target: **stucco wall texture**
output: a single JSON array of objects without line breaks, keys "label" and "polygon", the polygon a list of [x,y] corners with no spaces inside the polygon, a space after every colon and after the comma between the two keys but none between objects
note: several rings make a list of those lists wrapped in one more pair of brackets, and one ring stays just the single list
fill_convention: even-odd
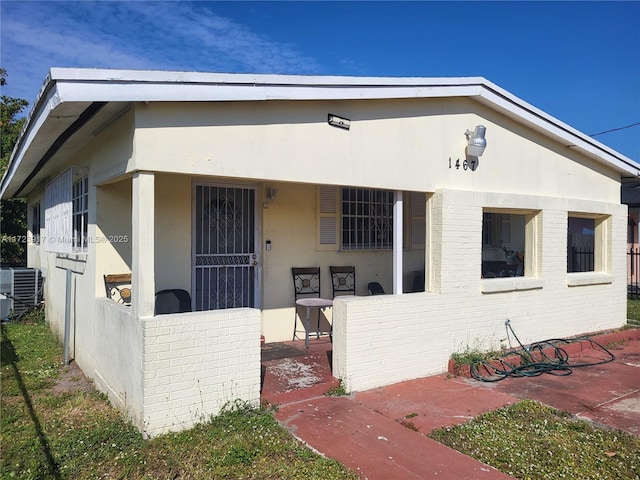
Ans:
[{"label": "stucco wall texture", "polygon": [[[64,328],[65,268],[72,268],[71,355],[82,369],[149,435],[190,425],[203,415],[215,414],[233,395],[253,402],[259,398],[259,337],[262,332],[270,342],[290,339],[293,329],[293,292],[290,267],[320,265],[323,270],[323,297],[331,293],[328,265],[356,265],[359,296],[336,300],[332,313],[334,325],[334,374],[343,379],[348,390],[361,390],[443,371],[451,353],[475,344],[496,348],[506,337],[504,322],[508,317],[524,342],[620,327],[626,320],[626,206],[620,205],[620,174],[472,100],[461,98],[387,100],[230,102],[218,103],[137,103],[73,155],[64,166],[88,166],[89,178],[89,237],[94,238],[136,238],[136,242],[91,242],[86,253],[62,258],[31,244],[28,265],[42,268],[46,276],[47,317],[60,336]],[[150,317],[148,304],[138,318],[136,308],[105,306],[103,274],[138,271],[153,275],[155,289],[182,288],[191,291],[193,187],[197,183],[235,185],[257,189],[258,308]],[[392,252],[317,250],[317,185],[353,186],[424,193],[427,203],[425,225],[427,241],[423,249],[408,247],[402,252],[408,283],[412,271],[426,269],[426,292],[367,297],[366,283],[379,280],[390,293],[392,282]],[[483,209],[518,212],[527,215],[525,278],[481,279]],[[567,274],[567,217],[572,212],[597,216],[599,245],[596,254],[597,272]],[[485,124],[488,146],[475,169],[455,168],[456,160],[465,161],[465,130]],[[350,131],[327,126],[327,111],[342,115],[352,120]],[[151,239],[136,237],[136,228],[153,218]],[[265,188],[278,188],[278,196],[269,206],[262,203]],[[42,201],[44,185],[30,193],[29,206]],[[153,260],[133,250],[150,244]],[[135,187],[141,174],[146,188]]]}]

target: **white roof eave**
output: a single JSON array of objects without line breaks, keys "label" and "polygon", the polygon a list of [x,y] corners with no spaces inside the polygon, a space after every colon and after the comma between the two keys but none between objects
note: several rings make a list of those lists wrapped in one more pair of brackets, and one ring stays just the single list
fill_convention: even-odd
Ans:
[{"label": "white roof eave", "polygon": [[121,70],[52,68],[42,89],[14,152],[8,169],[1,183],[0,196],[13,195],[37,163],[40,158],[30,158],[23,164],[26,153],[33,146],[34,140],[46,131],[52,138],[42,139],[53,145],[55,128],[43,128],[55,120],[55,109],[61,105],[86,105],[95,102],[145,102],[302,100],[336,100],[459,97],[469,97],[524,124],[565,145],[572,148],[621,173],[633,176],[640,176],[640,165],[632,160],[552,117],[481,77],[443,78],[401,78],[236,74]]},{"label": "white roof eave", "polygon": [[640,165],[634,161],[529,104],[482,77],[438,77],[432,78],[410,77],[365,77],[243,74],[128,70],[81,69],[52,68],[50,77],[65,89],[61,95],[67,101],[246,101],[273,100],[337,100],[403,98],[474,97],[494,109],[502,111],[558,141],[612,167],[622,173],[636,176],[640,174]]},{"label": "white roof eave", "polygon": [[129,83],[117,81],[111,83],[65,82],[58,81],[58,89],[65,102],[78,102],[97,101],[101,102],[124,101],[130,102],[143,101],[147,102],[158,101],[170,102],[189,101],[254,101],[277,100],[343,100],[444,97],[469,96],[478,95],[481,87],[477,84],[462,85],[458,84],[438,85],[361,85],[357,86],[345,85],[338,87],[328,84],[319,85],[245,84],[201,84],[187,83],[183,84],[169,83]]},{"label": "white roof eave", "polygon": [[377,86],[382,87],[391,85],[406,86],[426,85],[433,86],[444,86],[454,84],[470,84],[489,83],[482,77],[366,77],[260,74],[163,71],[59,68],[53,67],[50,71],[50,79],[54,81],[86,81],[92,83],[100,82],[115,83],[119,82],[130,83],[180,84],[241,85],[263,85],[300,86],[315,87],[319,86],[348,87]]},{"label": "white roof eave", "polygon": [[557,119],[491,83],[487,82],[486,89],[484,87],[476,100],[522,123],[567,147],[580,152],[595,160],[605,164],[622,174],[628,174],[634,176],[640,176],[640,164]]},{"label": "white roof eave", "polygon": [[[1,180],[0,198],[5,198],[5,193],[11,183],[20,182],[24,181],[29,174],[28,172],[24,172],[20,175],[16,175],[19,167],[25,167],[22,161],[26,151],[35,144],[36,137],[43,129],[46,124],[51,123],[51,113],[63,102],[55,89],[46,88],[46,83],[39,95],[35,106],[28,116],[23,130],[14,148],[8,167]],[[12,195],[17,188],[14,187],[9,194]],[[33,168],[38,160],[34,159]]]}]

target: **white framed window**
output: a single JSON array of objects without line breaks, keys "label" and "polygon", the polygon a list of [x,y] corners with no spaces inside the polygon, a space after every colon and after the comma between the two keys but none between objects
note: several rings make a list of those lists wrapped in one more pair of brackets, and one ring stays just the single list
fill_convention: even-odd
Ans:
[{"label": "white framed window", "polygon": [[88,180],[86,167],[69,167],[45,187],[45,251],[56,253],[81,253],[87,251],[88,205]]},{"label": "white framed window", "polygon": [[[389,250],[393,248],[393,222],[394,192],[389,190],[328,186],[319,186],[317,199],[318,205],[317,228],[318,233],[316,248],[320,250]],[[426,241],[426,194],[422,192],[411,192],[408,197],[409,201],[404,204],[404,247],[408,249],[424,249]]]},{"label": "white framed window", "polygon": [[567,251],[567,273],[584,272],[594,272],[595,219],[591,218],[583,218],[576,216],[569,215],[568,220]]},{"label": "white framed window", "polygon": [[610,221],[610,216],[597,214],[578,212],[568,212],[567,227],[567,273],[592,272],[606,272],[608,268],[607,255],[608,250],[607,237],[608,225]]},{"label": "white framed window", "polygon": [[72,245],[73,251],[87,252],[87,240],[88,236],[87,232],[88,222],[88,177],[85,175],[73,183],[73,208],[72,212],[73,220],[73,230]]},{"label": "white framed window", "polygon": [[393,215],[394,195],[393,191],[383,190],[344,187],[342,191],[341,204],[342,208],[341,245],[342,250],[387,250],[393,248]]},{"label": "white framed window", "polygon": [[517,277],[523,276],[536,277],[536,272],[537,216],[538,211],[499,209],[483,209],[482,238],[482,263],[481,278],[490,278]]},{"label": "white framed window", "polygon": [[386,190],[347,187],[322,186],[318,187],[318,250],[388,250],[393,248],[393,216],[394,192]]}]

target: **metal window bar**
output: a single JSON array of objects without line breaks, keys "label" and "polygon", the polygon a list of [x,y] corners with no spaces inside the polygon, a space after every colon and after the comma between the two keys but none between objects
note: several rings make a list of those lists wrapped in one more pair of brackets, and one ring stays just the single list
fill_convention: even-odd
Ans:
[{"label": "metal window bar", "polygon": [[585,272],[594,271],[594,251],[592,248],[570,247],[570,254],[568,258],[568,272]]},{"label": "metal window bar", "polygon": [[72,215],[73,219],[73,249],[76,251],[87,251],[87,242],[88,236],[87,232],[88,220],[88,177],[86,176],[73,183],[73,197],[72,201],[73,207]]},{"label": "metal window bar", "polygon": [[384,190],[353,188],[342,188],[342,248],[346,250],[376,250],[393,248],[393,192]]},{"label": "metal window bar", "polygon": [[38,203],[32,207],[32,242],[37,245],[40,244],[41,217],[41,207],[40,203]]}]

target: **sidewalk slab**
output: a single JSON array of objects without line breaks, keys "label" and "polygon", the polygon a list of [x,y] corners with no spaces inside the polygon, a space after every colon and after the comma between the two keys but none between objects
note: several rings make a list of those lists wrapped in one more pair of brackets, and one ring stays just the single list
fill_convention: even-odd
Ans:
[{"label": "sidewalk slab", "polygon": [[422,480],[429,479],[462,480],[482,479],[491,480],[512,479],[512,477],[426,437],[423,433],[408,428],[378,412],[373,411],[352,396],[334,397],[323,396],[281,407],[275,415],[294,435],[319,452],[340,462],[363,478],[371,480]]},{"label": "sidewalk slab", "polygon": [[436,429],[468,422],[478,415],[518,402],[519,399],[506,393],[489,389],[482,391],[483,385],[474,380],[444,374],[399,383],[366,391],[355,393],[356,400],[366,405],[367,407],[399,422],[409,423],[425,434]]}]

